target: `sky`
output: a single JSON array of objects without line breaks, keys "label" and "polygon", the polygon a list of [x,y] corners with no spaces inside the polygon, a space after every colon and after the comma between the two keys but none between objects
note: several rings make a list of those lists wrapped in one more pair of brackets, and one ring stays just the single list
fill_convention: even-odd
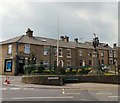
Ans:
[{"label": "sky", "polygon": [[[93,33],[95,33],[98,37],[100,42],[108,43],[111,47],[113,43],[118,43],[118,3],[116,2],[54,2],[56,1],[50,2],[41,2],[35,1],[29,2],[21,0],[20,2],[4,2],[0,3],[0,18],[1,16],[0,24],[0,28],[2,29],[0,33],[1,35],[0,41],[12,38],[21,35],[25,35],[27,28],[31,28],[31,30],[33,30],[35,36],[50,38],[55,38],[55,39],[59,36],[63,35],[67,35],[70,39],[70,41],[74,41],[75,38],[78,38],[80,42],[91,41],[92,41],[94,37]],[[59,33],[58,32],[58,27],[59,29]]]}]

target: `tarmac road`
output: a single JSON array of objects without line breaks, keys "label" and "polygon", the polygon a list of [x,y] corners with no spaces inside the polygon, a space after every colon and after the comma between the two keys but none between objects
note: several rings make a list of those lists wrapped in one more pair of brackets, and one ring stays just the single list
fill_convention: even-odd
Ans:
[{"label": "tarmac road", "polygon": [[[11,81],[11,85],[2,85],[2,89],[1,87],[0,91],[2,91],[2,101],[118,101],[119,96],[118,93],[118,85],[109,84],[105,84],[89,83],[82,83],[72,84],[68,84],[64,86],[46,86],[42,85],[24,84],[20,83],[20,81],[17,81],[22,77],[10,77]],[[4,79],[3,77],[3,81],[4,83]],[[17,85],[14,84],[17,83]]]}]

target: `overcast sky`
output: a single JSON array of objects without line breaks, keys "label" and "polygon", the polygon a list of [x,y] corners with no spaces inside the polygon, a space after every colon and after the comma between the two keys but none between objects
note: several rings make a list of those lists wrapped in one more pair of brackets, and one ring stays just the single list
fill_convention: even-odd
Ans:
[{"label": "overcast sky", "polygon": [[34,36],[39,36],[53,38],[57,38],[58,34],[58,13],[59,15],[59,35],[65,35],[69,36],[69,37],[72,42],[75,38],[79,38],[79,41],[83,42],[92,40],[94,36],[93,33],[97,33],[96,34],[99,38],[100,42],[104,42],[109,44],[112,45],[113,43],[117,43],[118,39],[118,3],[116,2],[65,2],[60,2],[62,3],[56,2],[14,2],[10,2],[8,3],[4,3],[0,4],[0,17],[2,14],[2,38],[0,38],[0,40],[4,40],[20,35],[25,34],[27,28],[31,28],[34,32]]}]

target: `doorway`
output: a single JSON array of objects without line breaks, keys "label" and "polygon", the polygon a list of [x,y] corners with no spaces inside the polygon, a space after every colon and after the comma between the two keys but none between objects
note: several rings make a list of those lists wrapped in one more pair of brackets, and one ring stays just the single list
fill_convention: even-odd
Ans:
[{"label": "doorway", "polygon": [[23,57],[19,57],[18,64],[18,73],[19,75],[24,74],[24,70],[25,60]]}]

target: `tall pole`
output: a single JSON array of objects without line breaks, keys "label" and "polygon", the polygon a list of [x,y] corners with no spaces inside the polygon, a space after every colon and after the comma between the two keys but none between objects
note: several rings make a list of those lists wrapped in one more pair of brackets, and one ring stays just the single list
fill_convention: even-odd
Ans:
[{"label": "tall pole", "polygon": [[59,13],[58,15],[58,31],[57,44],[57,72],[58,74],[58,70],[59,62],[58,64],[59,60]]}]

